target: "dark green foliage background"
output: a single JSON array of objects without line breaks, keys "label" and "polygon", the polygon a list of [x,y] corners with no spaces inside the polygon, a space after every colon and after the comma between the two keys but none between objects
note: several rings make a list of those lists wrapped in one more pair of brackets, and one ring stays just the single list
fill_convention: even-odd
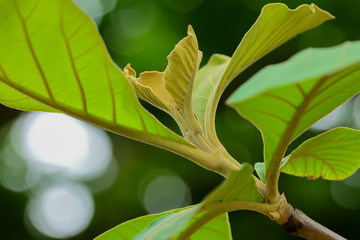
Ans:
[{"label": "dark green foliage background", "polygon": [[[204,54],[202,64],[206,63],[212,53],[232,54],[244,34],[255,21],[263,5],[270,2],[264,1],[204,0],[200,6],[188,12],[182,12],[171,9],[163,1],[133,0],[118,0],[117,10],[144,3],[156,5],[159,12],[149,33],[140,41],[144,49],[131,56],[123,56],[109,50],[119,67],[124,67],[129,61],[138,72],[149,70],[164,70],[167,63],[166,57],[178,41],[186,35],[187,24],[192,25],[198,37],[199,45]],[[72,239],[91,239],[110,228],[124,221],[146,214],[138,198],[138,185],[143,175],[154,168],[169,168],[180,176],[190,186],[194,204],[198,202],[223,179],[219,176],[202,169],[189,161],[168,152],[112,134],[114,153],[119,162],[120,173],[116,182],[111,188],[94,196],[96,206],[94,218],[89,228],[83,233]],[[360,1],[353,0],[341,1],[314,0],[315,4],[333,14],[337,18],[297,37],[265,57],[247,70],[233,82],[224,94],[223,100],[254,73],[266,65],[283,61],[302,49],[309,47],[325,47],[339,44],[347,40],[360,40]],[[348,210],[340,207],[333,201],[330,191],[330,182],[319,180],[313,181],[282,175],[280,181],[280,191],[285,192],[289,202],[329,228],[349,239],[355,239],[360,233],[358,226],[359,210]],[[262,145],[260,133],[249,123],[238,116],[235,111],[225,106],[222,101],[217,114],[217,128],[219,137],[232,155],[241,162],[255,163],[262,160]],[[27,233],[23,223],[23,215],[27,198],[26,194],[17,194],[0,187],[0,224],[1,228],[0,240],[34,239]],[[245,211],[230,214],[234,239],[295,239],[282,230],[280,226],[260,214]],[[0,106],[0,124],[4,125],[17,117],[20,112]],[[150,109],[170,127],[177,131],[173,121],[159,111]],[[100,25],[100,32],[103,34],[112,17],[109,12]],[[294,1],[283,1],[292,9],[302,3],[311,3],[311,1]],[[307,132],[292,145],[297,145],[303,140],[316,134],[311,132]],[[107,39],[106,44],[112,44]]]}]

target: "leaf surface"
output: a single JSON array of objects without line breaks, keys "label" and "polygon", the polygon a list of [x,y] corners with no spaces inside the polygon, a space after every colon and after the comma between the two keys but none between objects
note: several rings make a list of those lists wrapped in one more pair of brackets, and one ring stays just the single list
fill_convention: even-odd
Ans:
[{"label": "leaf surface", "polygon": [[230,60],[223,75],[215,82],[215,86],[209,94],[205,119],[209,119],[205,126],[209,131],[208,135],[215,135],[215,116],[217,105],[224,90],[233,79],[248,67],[256,61],[282,44],[291,39],[300,33],[317,26],[326,21],[334,18],[331,14],[319,8],[314,4],[308,5],[304,4],[295,9],[289,9],[285,4],[279,3],[272,3],[264,6],[259,17],[251,28],[245,35]]},{"label": "leaf surface", "polygon": [[45,111],[59,111],[114,132],[149,143],[159,145],[166,148],[177,143],[192,146],[183,139],[169,130],[143,108],[138,101],[131,85],[117,66],[112,61],[93,21],[70,0],[58,0],[16,1],[0,0],[0,97],[1,103],[13,108],[22,110]]},{"label": "leaf surface", "polygon": [[181,224],[181,228],[188,222],[182,223],[187,219],[193,215],[198,210],[198,206],[194,206],[185,208],[172,210],[165,212],[157,214],[153,214],[144,216],[128,221],[117,226],[98,236],[95,240],[120,240],[137,239],[142,236],[144,240],[149,238],[144,238],[152,235],[149,234],[162,230],[166,230],[166,227],[171,227],[173,223]]},{"label": "leaf surface", "polygon": [[205,240],[203,239],[212,240],[232,240],[232,237],[230,225],[229,218],[227,213],[224,213],[215,218],[214,218],[204,225],[194,233],[191,237],[192,240]]},{"label": "leaf surface", "polygon": [[134,237],[133,240],[151,240],[153,239],[166,240],[172,237],[182,230],[186,225],[194,214],[199,210],[199,205],[195,207],[190,208],[175,213],[171,212],[164,215],[159,218],[151,223],[148,227]]},{"label": "leaf surface", "polygon": [[326,132],[319,135],[306,141],[295,150],[291,154],[285,162],[281,172],[297,176],[306,177],[314,179],[321,177],[328,180],[342,180],[352,175],[360,166],[360,131],[341,127]]},{"label": "leaf surface", "polygon": [[[140,240],[153,239],[164,240],[174,236],[182,230],[186,229],[186,225],[193,216],[195,221],[195,219],[202,216],[204,214],[196,214],[200,206],[193,206],[169,211],[162,213],[144,216],[128,221],[117,226],[98,236],[95,240],[122,240],[135,239],[133,240],[142,239]],[[208,239],[211,240],[232,240],[231,235],[230,224],[226,213],[212,219],[200,227],[191,237],[191,239],[196,240]]]},{"label": "leaf surface", "polygon": [[266,183],[265,171],[265,167],[264,162],[257,162],[256,164],[255,162],[254,168],[261,181],[264,183]]},{"label": "leaf surface", "polygon": [[204,199],[203,204],[203,209],[214,204],[230,202],[233,203],[239,202],[239,205],[244,202],[250,202],[261,203],[265,202],[264,197],[261,195],[256,186],[253,175],[252,176],[253,169],[250,165],[245,163],[239,171],[233,171],[227,179],[211,193]]},{"label": "leaf surface", "polygon": [[188,36],[181,40],[175,47],[168,57],[168,61],[169,63],[164,73],[165,86],[173,98],[178,108],[182,109],[185,120],[188,121],[188,119],[195,122],[194,116],[192,108],[192,94],[195,77],[199,67],[202,58],[202,54],[199,50],[197,40],[194,31],[190,25],[188,28]]},{"label": "leaf surface", "polygon": [[278,175],[280,164],[289,143],[296,138],[318,120],[326,115],[360,91],[360,45],[360,41],[356,42],[349,42],[335,47],[319,49],[307,49],[297,54],[286,62],[267,67],[254,76],[231,96],[228,101],[241,115],[252,122],[261,132],[263,137],[266,177]]},{"label": "leaf surface", "polygon": [[211,93],[216,87],[228,64],[231,58],[225,55],[217,54],[212,55],[207,64],[198,71],[194,85],[193,95],[192,102],[194,111],[200,124],[205,133],[207,129],[204,127],[209,124],[206,123],[209,119],[206,118],[206,112],[209,107],[208,104],[211,103],[211,98],[210,100]]}]

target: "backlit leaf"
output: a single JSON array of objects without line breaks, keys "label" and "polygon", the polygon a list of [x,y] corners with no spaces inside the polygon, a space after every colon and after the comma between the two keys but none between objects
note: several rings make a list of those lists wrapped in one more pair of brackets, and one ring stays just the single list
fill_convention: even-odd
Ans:
[{"label": "backlit leaf", "polygon": [[264,6],[259,17],[255,23],[245,35],[234,53],[221,78],[217,80],[216,85],[211,92],[206,92],[209,94],[205,119],[209,119],[205,126],[209,131],[208,135],[215,135],[215,116],[217,105],[224,90],[233,79],[248,67],[256,61],[282,44],[291,39],[300,33],[317,26],[334,17],[332,15],[313,4],[309,5],[304,4],[295,9],[289,9],[285,4],[279,3],[272,3]]},{"label": "backlit leaf", "polygon": [[186,225],[191,218],[198,210],[200,206],[196,206],[191,208],[174,213],[174,212],[167,213],[151,223],[149,226],[133,238],[133,240],[151,240],[155,239],[162,240],[166,240],[172,237],[182,230]]},{"label": "backlit leaf", "polygon": [[168,57],[168,61],[169,63],[165,71],[164,76],[165,82],[165,86],[173,98],[178,109],[178,111],[181,111],[186,123],[191,122],[196,122],[193,112],[191,102],[192,104],[192,94],[195,77],[199,67],[202,58],[202,54],[199,50],[197,40],[194,31],[190,25],[188,28],[188,36],[181,40],[175,47]]},{"label": "backlit leaf", "polygon": [[196,240],[232,240],[231,230],[228,215],[227,213],[218,214],[213,210],[206,211],[200,212],[193,216],[186,227],[185,227],[181,233],[173,238],[175,240],[185,240],[189,239]]},{"label": "backlit leaf", "polygon": [[360,131],[341,127],[329,131],[319,135],[306,141],[295,150],[291,154],[284,163],[282,170],[282,172],[296,176],[307,177],[311,179],[315,179],[321,177],[328,180],[342,180],[352,175],[360,166]]},{"label": "backlit leaf", "polygon": [[204,132],[208,131],[205,126],[207,126],[209,119],[205,117],[206,111],[209,107],[208,104],[212,101],[209,99],[211,92],[215,89],[217,84],[224,72],[230,60],[230,57],[223,55],[217,54],[212,55],[207,64],[198,71],[194,85],[193,95],[192,97],[193,109],[196,115],[199,122],[204,130]]},{"label": "backlit leaf", "polygon": [[210,240],[232,240],[231,230],[228,215],[227,213],[224,213],[215,218],[214,218],[204,225],[194,233],[191,237],[192,240],[205,240],[203,239]]},{"label": "backlit leaf", "polygon": [[[147,215],[128,221],[117,226],[98,236],[95,240],[119,240],[140,239],[144,240],[146,239],[150,239],[151,234],[157,232],[160,234],[165,234],[174,231],[173,225],[174,223],[177,231],[179,231],[178,227],[183,228],[191,217],[198,210],[198,206],[193,206],[180,209],[171,210],[163,213]],[[171,236],[177,233],[175,230],[175,233],[169,235]],[[165,238],[157,238],[160,239],[167,239]],[[161,235],[154,235],[159,237]],[[180,226],[176,226],[178,223]],[[171,229],[166,229],[169,227]]]},{"label": "backlit leaf", "polygon": [[59,111],[114,132],[142,141],[160,146],[168,149],[176,143],[193,148],[191,144],[169,130],[143,108],[138,101],[130,84],[121,71],[112,61],[93,21],[70,0],[57,0],[15,1],[0,0],[0,101],[7,106],[23,110],[44,111]]},{"label": "backlit leaf", "polygon": [[262,203],[265,201],[263,196],[261,195],[256,186],[253,175],[252,176],[253,169],[250,165],[245,163],[239,171],[233,171],[227,179],[218,187],[210,194],[204,199],[203,204],[203,208],[214,204],[230,202],[234,203],[239,202],[239,203],[246,202],[251,202]]},{"label": "backlit leaf", "polygon": [[360,91],[360,41],[345,43],[336,47],[317,49],[307,49],[297,54],[286,62],[267,67],[254,76],[230,97],[229,102],[239,113],[254,124],[261,131],[264,142],[265,167],[267,182],[269,176],[278,177],[280,164],[289,143],[296,138],[318,120],[326,115]]}]

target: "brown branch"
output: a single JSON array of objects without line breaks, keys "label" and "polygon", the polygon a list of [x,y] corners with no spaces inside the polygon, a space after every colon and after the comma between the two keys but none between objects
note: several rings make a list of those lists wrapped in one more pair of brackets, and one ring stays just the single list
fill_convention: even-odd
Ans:
[{"label": "brown branch", "polygon": [[325,227],[310,218],[301,211],[297,209],[295,209],[289,204],[285,201],[283,201],[278,211],[269,213],[269,217],[276,222],[282,226],[284,230],[295,236],[301,237],[308,240],[346,240],[346,239]]},{"label": "brown branch", "polygon": [[318,223],[310,218],[301,211],[297,209],[295,209],[288,219],[287,222],[282,225],[283,229],[293,235],[301,237],[305,239],[312,240],[344,240],[346,239],[339,235]]}]

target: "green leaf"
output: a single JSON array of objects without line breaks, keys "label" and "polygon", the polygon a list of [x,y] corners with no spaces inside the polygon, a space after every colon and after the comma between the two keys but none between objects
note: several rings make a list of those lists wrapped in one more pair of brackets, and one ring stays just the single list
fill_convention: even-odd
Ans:
[{"label": "green leaf", "polygon": [[231,230],[228,215],[227,213],[224,213],[215,218],[214,218],[204,225],[194,233],[191,237],[192,240],[205,240],[203,239],[210,240],[232,240]]},{"label": "green leaf", "polygon": [[267,67],[254,76],[234,93],[228,101],[242,116],[249,120],[261,131],[264,142],[265,168],[267,181],[269,185],[269,178],[276,182],[279,175],[280,164],[289,143],[296,138],[318,120],[326,115],[360,91],[360,45],[360,41],[356,42],[349,42],[335,47],[318,49],[307,49],[297,54],[286,62]]},{"label": "green leaf", "polygon": [[[239,171],[233,171],[226,180],[207,196],[201,203],[201,210],[194,216],[193,216],[186,228],[182,231],[180,235],[175,238],[180,240],[187,239],[191,236],[193,240],[192,234],[197,234],[194,232],[206,223],[210,224],[210,220],[222,215],[224,213],[239,210],[251,210],[260,212],[264,214],[277,210],[271,205],[266,204],[263,196],[259,192],[255,183],[254,176],[252,175],[253,169],[249,164],[245,163]],[[230,231],[228,234],[218,234],[224,237],[218,239],[229,239],[226,237],[231,237]],[[227,232],[224,222],[222,229],[216,229],[223,232]],[[213,226],[216,226],[215,222]],[[215,230],[210,230],[215,232]]]},{"label": "green leaf", "polygon": [[254,168],[261,181],[264,183],[266,183],[265,170],[265,166],[264,162],[257,162],[256,164],[255,162]]},{"label": "green leaf", "polygon": [[133,238],[133,240],[149,240],[153,239],[166,240],[172,237],[182,230],[190,220],[193,215],[198,211],[199,207],[200,206],[196,206],[191,208],[174,213],[172,212],[166,214],[162,216],[153,222],[145,229]]},{"label": "green leaf", "polygon": [[[317,26],[326,21],[334,18],[331,14],[319,8],[314,4],[308,5],[304,4],[293,10],[288,8],[285,4],[279,3],[274,3],[264,6],[259,17],[255,23],[245,35],[233,55],[224,73],[221,78],[214,82],[215,86],[212,90],[207,92],[209,101],[207,104],[206,115],[205,119],[208,119],[206,123],[206,127],[209,131],[208,135],[212,135],[216,136],[215,127],[215,116],[217,105],[224,90],[233,79],[248,67],[256,61],[282,44],[291,39],[300,33]],[[203,94],[202,96],[208,97]]]},{"label": "green leaf", "polygon": [[239,204],[246,202],[252,202],[261,203],[265,202],[264,198],[259,192],[257,188],[252,174],[253,170],[252,166],[246,163],[245,163],[239,171],[233,171],[227,179],[218,187],[210,194],[204,199],[203,204],[203,208],[214,204],[230,202],[233,203],[239,202]]},{"label": "green leaf", "polygon": [[360,131],[341,127],[326,132],[319,135],[306,141],[295,150],[291,154],[284,163],[282,170],[282,172],[296,176],[307,177],[311,179],[315,179],[321,177],[328,180],[342,180],[352,175],[360,166]]},{"label": "green leaf", "polygon": [[192,27],[188,26],[188,36],[181,40],[175,47],[168,57],[168,65],[164,73],[165,86],[173,98],[177,107],[184,119],[186,124],[193,123],[198,125],[192,109],[192,92],[196,74],[198,70],[202,58],[202,54],[199,50],[196,36]]},{"label": "green leaf", "polygon": [[202,127],[205,133],[207,131],[206,126],[210,123],[206,122],[209,120],[206,116],[206,111],[209,107],[208,104],[212,101],[208,99],[210,98],[211,92],[215,89],[218,82],[225,70],[230,60],[230,57],[224,55],[218,54],[213,54],[206,65],[201,68],[198,72],[196,76],[192,98],[193,109],[196,115],[198,120]]},{"label": "green leaf", "polygon": [[192,218],[188,224],[179,235],[175,236],[174,239],[179,240],[191,239],[194,240],[201,240],[205,239],[210,240],[232,240],[230,224],[229,219],[227,213],[219,213],[214,210],[205,211],[199,212],[195,215]]},{"label": "green leaf", "polygon": [[[119,225],[98,236],[95,240],[114,240],[143,239],[141,240],[150,239],[156,239],[150,236],[157,236],[159,240],[162,239],[166,239],[176,234],[186,225],[188,221],[198,210],[200,206],[193,206],[184,208],[167,211],[162,213],[143,216],[126,222]],[[159,235],[151,235],[155,233]]]},{"label": "green leaf", "polygon": [[22,110],[45,111],[59,111],[114,132],[142,141],[169,149],[173,147],[178,143],[194,148],[190,144],[164,126],[141,106],[136,97],[132,87],[121,71],[111,59],[93,21],[70,0],[52,0],[22,1],[21,4],[17,1],[0,0],[0,97],[1,103],[13,108]]}]

